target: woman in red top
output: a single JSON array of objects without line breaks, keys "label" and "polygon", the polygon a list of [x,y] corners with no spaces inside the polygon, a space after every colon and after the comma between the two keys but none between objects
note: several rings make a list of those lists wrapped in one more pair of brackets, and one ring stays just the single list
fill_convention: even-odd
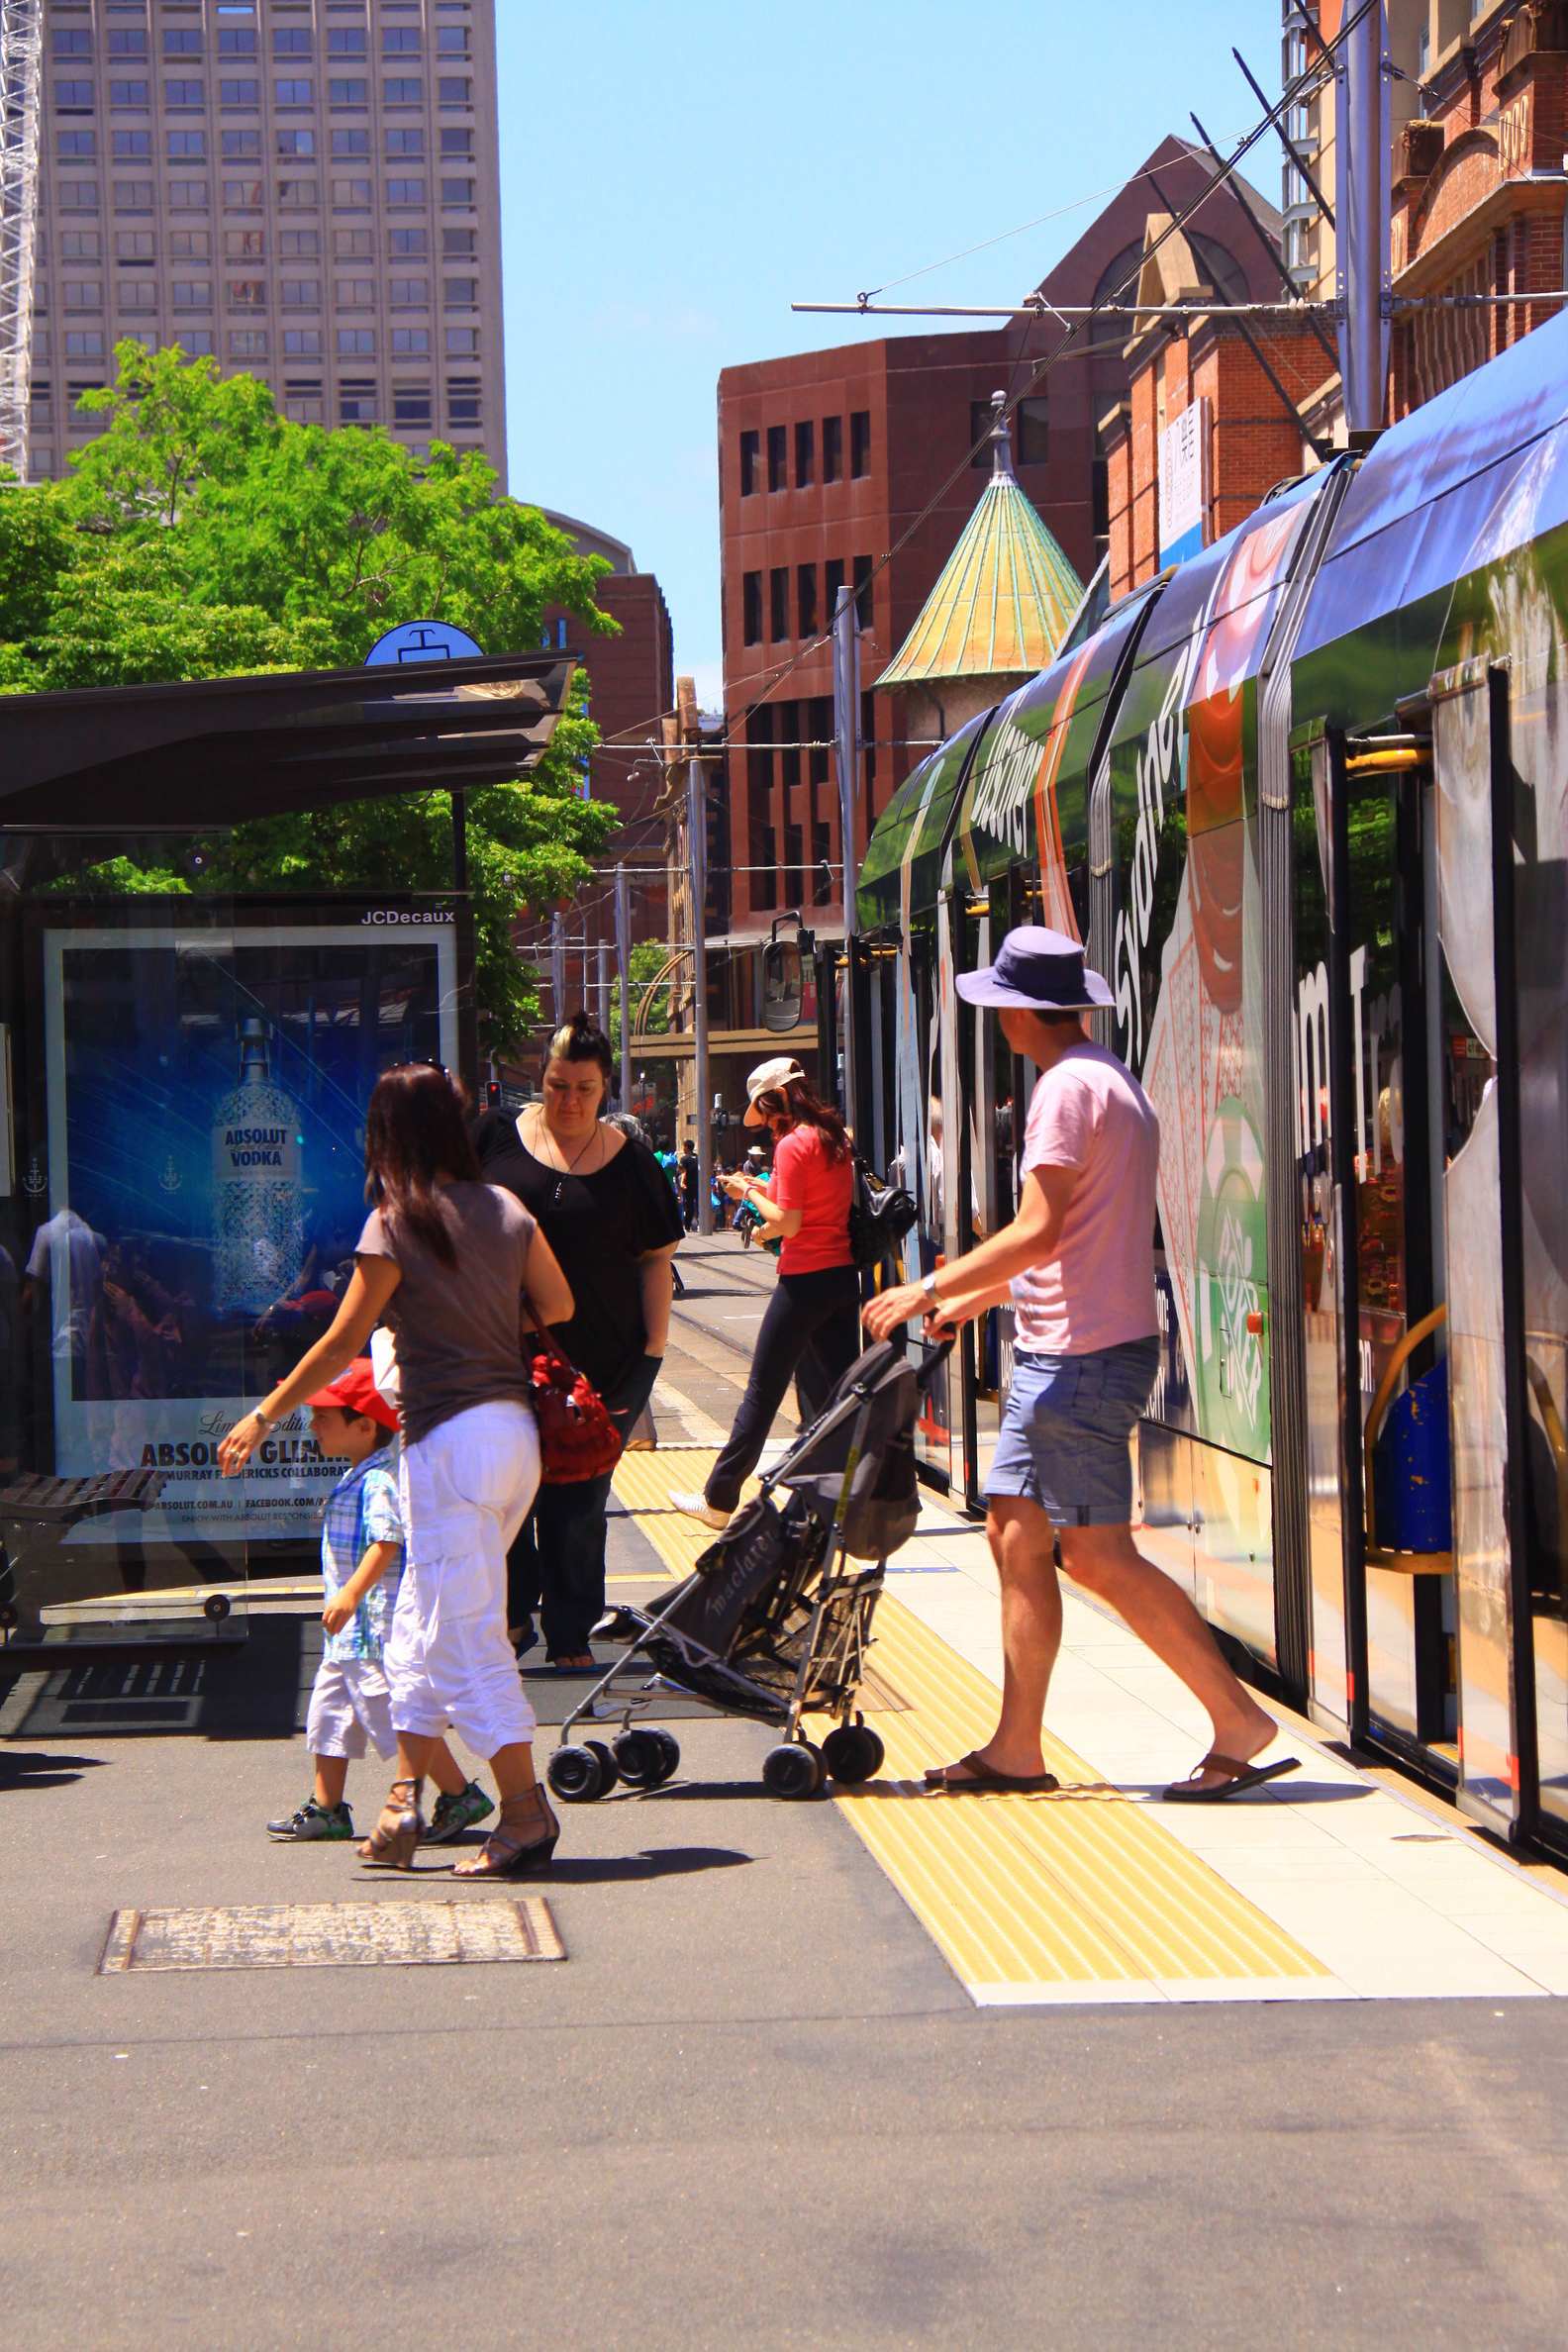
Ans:
[{"label": "woman in red top", "polygon": [[749,1073],[746,1126],[768,1127],[773,1139],[773,1169],[766,1185],[744,1174],[723,1179],[727,1194],[755,1208],[770,1237],[782,1240],[777,1287],[764,1316],[746,1390],[731,1433],[702,1494],[674,1495],[673,1504],[715,1526],[725,1526],[738,1505],[743,1481],[754,1469],[793,1375],[804,1422],[817,1418],[840,1376],[860,1353],[858,1281],[847,1230],[854,1182],[852,1151],[841,1117],[810,1092],[799,1064],[778,1056]]}]

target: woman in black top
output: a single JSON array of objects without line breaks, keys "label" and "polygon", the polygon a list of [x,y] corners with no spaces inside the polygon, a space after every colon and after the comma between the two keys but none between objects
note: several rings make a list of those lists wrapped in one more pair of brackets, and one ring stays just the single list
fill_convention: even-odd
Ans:
[{"label": "woman in black top", "polygon": [[[613,1067],[611,1042],[584,1012],[554,1032],[545,1057],[541,1101],[517,1116],[487,1112],[475,1126],[474,1140],[484,1179],[512,1191],[536,1218],[573,1291],[574,1319],[555,1333],[565,1351],[601,1393],[625,1435],[647,1404],[663,1355],[670,1312],[671,1262],[683,1230],[679,1205],[652,1151],[603,1118]],[[550,1663],[569,1672],[593,1669],[590,1634],[605,1606],[606,1514],[612,1478],[540,1488],[534,1512],[509,1555],[508,1618],[521,1652],[532,1646],[539,1612]]]}]

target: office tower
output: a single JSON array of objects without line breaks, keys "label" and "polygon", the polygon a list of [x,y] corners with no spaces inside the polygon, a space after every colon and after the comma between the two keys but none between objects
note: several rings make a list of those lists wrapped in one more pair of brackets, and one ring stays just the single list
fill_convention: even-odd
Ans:
[{"label": "office tower", "polygon": [[494,0],[48,0],[34,335],[31,473],[57,476],[95,426],[72,411],[81,391],[112,379],[114,343],[131,335],[152,347],[174,343],[267,381],[288,418],[327,425],[381,425],[420,454],[434,438],[484,450],[505,474],[505,438]]}]

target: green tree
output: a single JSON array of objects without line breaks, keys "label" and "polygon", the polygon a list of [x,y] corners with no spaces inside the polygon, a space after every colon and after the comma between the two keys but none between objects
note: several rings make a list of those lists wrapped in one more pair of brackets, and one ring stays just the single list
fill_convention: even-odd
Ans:
[{"label": "green tree", "polygon": [[[538,645],[546,607],[559,606],[591,632],[615,632],[593,598],[605,561],[581,557],[538,510],[495,495],[496,471],[481,454],[437,443],[421,461],[379,430],[306,428],[279,418],[269,389],[247,376],[221,377],[213,360],[118,345],[116,382],[79,403],[105,419],[101,434],[74,457],[67,481],[0,493],[0,691],[32,691],[357,665],[383,629],[410,617],[446,619],[495,651]],[[615,829],[616,811],[581,797],[583,765],[596,739],[580,672],[577,694],[530,777],[469,794],[469,857],[478,943],[478,992],[489,1046],[510,1046],[539,1013],[534,974],[512,952],[509,931],[520,907],[570,897]],[[195,879],[121,856],[71,880],[73,889],[441,888],[450,882],[449,797],[438,791],[238,826],[208,841]]]},{"label": "green tree", "polygon": [[[689,966],[676,965],[673,975],[662,982],[652,993],[645,1018],[637,1030],[638,1015],[652,983],[658,980],[670,958],[670,949],[664,940],[651,938],[633,943],[628,964],[630,1005],[635,1033],[666,1034],[670,1028],[671,987],[679,982],[684,968],[689,982]],[[612,992],[610,1035],[615,1051],[620,1052],[621,1029],[619,990]]]}]

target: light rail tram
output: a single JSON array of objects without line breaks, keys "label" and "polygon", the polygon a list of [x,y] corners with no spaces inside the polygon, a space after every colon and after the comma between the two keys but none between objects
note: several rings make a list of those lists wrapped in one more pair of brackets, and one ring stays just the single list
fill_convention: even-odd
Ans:
[{"label": "light rail tram", "polygon": [[[1050,667],[941,744],[904,782],[867,844],[847,992],[822,989],[824,1067],[832,1069],[845,1001],[857,1026],[855,1129],[877,1166],[898,1168],[918,1200],[921,1262],[963,1250],[1013,1214],[1018,1142],[1032,1077],[952,986],[1022,920],[1074,932],[1116,992],[1098,1030],[1140,1077],[1161,1119],[1158,1256],[1163,1366],[1138,1437],[1139,1541],[1269,1685],[1342,1739],[1395,1753],[1507,1838],[1568,1848],[1568,317],[1543,327],[1353,455],[1281,489],[1233,532],[1104,612],[1087,605]],[[924,1474],[958,1499],[979,1503],[1009,1367],[1009,1313],[969,1330],[921,1424]]]}]

